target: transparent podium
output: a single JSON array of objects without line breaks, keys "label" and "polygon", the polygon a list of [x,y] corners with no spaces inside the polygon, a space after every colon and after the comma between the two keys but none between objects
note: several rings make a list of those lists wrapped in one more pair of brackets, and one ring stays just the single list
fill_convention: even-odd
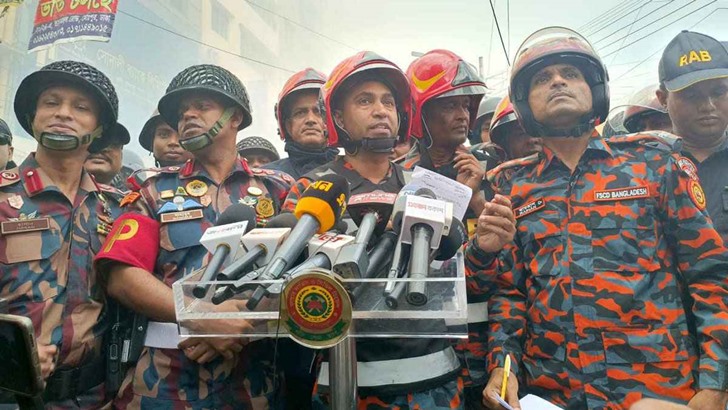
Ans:
[{"label": "transparent podium", "polygon": [[[177,319],[181,336],[220,337],[241,336],[253,339],[287,337],[307,347],[318,349],[329,348],[332,409],[356,408],[356,367],[355,338],[439,338],[458,339],[467,338],[467,306],[463,255],[460,250],[456,256],[444,262],[433,262],[428,277],[423,279],[395,278],[356,279],[338,277],[328,269],[315,268],[298,272],[279,280],[253,280],[246,283],[236,282],[199,282],[201,270],[177,281],[173,286]],[[251,294],[260,287],[266,288],[266,296],[255,307],[250,304]],[[230,286],[235,286],[236,291],[222,302],[213,296]],[[205,297],[195,298],[192,290],[200,284],[208,288]],[[408,298],[410,291],[416,288],[420,297],[415,299]]]}]

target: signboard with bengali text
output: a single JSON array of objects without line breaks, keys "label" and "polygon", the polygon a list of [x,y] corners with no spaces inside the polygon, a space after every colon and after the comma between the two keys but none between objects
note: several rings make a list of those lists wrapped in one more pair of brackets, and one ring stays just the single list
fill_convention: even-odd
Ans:
[{"label": "signboard with bengali text", "polygon": [[39,0],[34,21],[34,28],[29,43],[29,52],[42,50],[57,43],[84,40],[109,41],[112,32],[118,4],[118,0]]}]

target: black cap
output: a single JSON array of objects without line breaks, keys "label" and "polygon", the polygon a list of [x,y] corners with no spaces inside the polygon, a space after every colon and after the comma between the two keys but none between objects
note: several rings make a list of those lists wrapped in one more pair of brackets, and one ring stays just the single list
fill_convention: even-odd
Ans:
[{"label": "black cap", "polygon": [[0,119],[0,135],[6,135],[10,138],[10,142],[12,145],[12,134],[7,124],[4,120]]},{"label": "black cap", "polygon": [[709,36],[699,33],[687,31],[682,31],[668,44],[664,51],[659,64],[659,80],[669,92],[680,91],[696,83],[707,80],[728,77],[728,51],[721,42]]}]

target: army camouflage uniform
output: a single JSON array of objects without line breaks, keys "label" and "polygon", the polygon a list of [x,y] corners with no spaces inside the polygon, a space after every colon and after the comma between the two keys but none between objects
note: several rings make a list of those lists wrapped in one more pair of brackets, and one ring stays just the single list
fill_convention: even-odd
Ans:
[{"label": "army camouflage uniform", "polygon": [[[38,344],[57,345],[58,353],[55,372],[49,377],[44,399],[51,408],[98,408],[106,403],[103,381],[105,376],[102,340],[107,328],[104,293],[92,265],[93,258],[102,245],[114,219],[121,213],[118,204],[122,194],[112,187],[96,183],[87,172],[82,171],[79,188],[72,203],[65,197],[35,160],[34,154],[30,154],[20,166],[0,173],[0,220],[3,232],[0,237],[0,298],[8,298],[8,313],[30,317],[33,323]],[[94,376],[72,386],[71,398],[58,400],[54,378],[85,365]],[[16,221],[26,222],[25,227],[19,226]]]},{"label": "army camouflage uniform", "polygon": [[724,330],[728,327],[728,253],[705,211],[705,197],[694,172],[679,159],[681,141],[666,133],[638,134],[601,139],[595,132],[573,174],[547,147],[539,154],[506,163],[489,174],[499,192],[510,197],[517,222],[516,240],[496,257],[484,253],[471,242],[466,251],[469,286],[494,295],[490,300],[489,370],[503,366],[505,354],[510,354],[520,381],[520,394],[534,393],[566,409],[626,409],[641,398],[652,397],[686,403],[699,389],[728,389],[728,339]]},{"label": "army camouflage uniform", "polygon": [[[212,226],[223,211],[234,203],[246,203],[256,208],[259,224],[265,223],[266,219],[278,213],[292,181],[288,176],[274,171],[249,168],[244,159],[239,159],[231,173],[220,186],[216,185],[203,168],[191,160],[181,167],[175,166],[160,169],[158,174],[145,180],[139,192],[142,197],[123,209],[128,212],[137,211],[158,221],[177,195],[188,201],[195,201],[203,212],[202,218],[160,224],[160,247],[153,275],[170,287],[177,280],[202,267],[206,262],[208,251],[198,242],[206,229]],[[145,347],[135,368],[130,370],[114,403],[117,408],[222,408],[255,409],[270,408],[276,392],[272,373],[273,340],[265,340],[247,344],[241,353],[230,360],[219,357],[203,365],[188,359],[182,350]]]}]

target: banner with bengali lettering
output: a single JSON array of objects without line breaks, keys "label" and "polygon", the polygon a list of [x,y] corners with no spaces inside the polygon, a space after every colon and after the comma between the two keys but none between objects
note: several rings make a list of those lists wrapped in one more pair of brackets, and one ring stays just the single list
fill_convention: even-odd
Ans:
[{"label": "banner with bengali lettering", "polygon": [[82,40],[109,41],[111,36],[118,4],[118,0],[39,0],[34,22],[34,27],[29,44],[29,52],[42,50],[58,43]]}]

